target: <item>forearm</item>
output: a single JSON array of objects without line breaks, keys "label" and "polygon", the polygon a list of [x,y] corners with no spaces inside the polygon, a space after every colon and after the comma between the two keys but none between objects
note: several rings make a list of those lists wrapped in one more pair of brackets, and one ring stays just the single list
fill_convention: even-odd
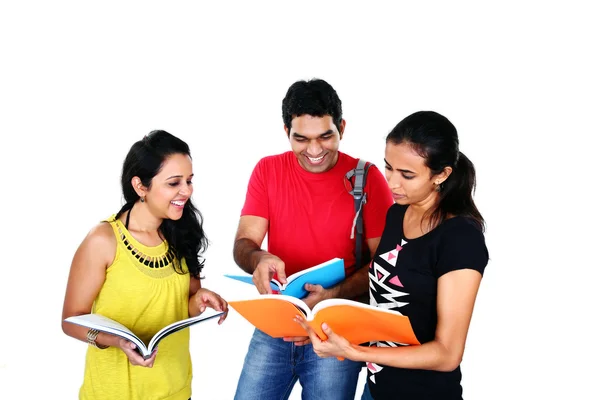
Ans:
[{"label": "forearm", "polygon": [[347,358],[357,361],[370,362],[381,365],[399,368],[432,370],[436,371],[447,372],[452,371],[457,368],[460,363],[462,356],[462,351],[460,355],[452,352],[441,343],[436,341],[432,341],[422,345],[397,347],[365,347],[353,345]]},{"label": "forearm", "polygon": [[234,245],[234,260],[241,269],[250,274],[253,274],[256,267],[262,255],[267,254],[267,252],[263,250],[252,240],[245,238],[237,239]]},{"label": "forearm", "polygon": [[[65,334],[83,342],[87,343],[87,335],[89,328],[63,322],[63,331]],[[100,345],[105,346],[109,346],[118,347],[119,338],[117,336],[102,332],[97,335],[95,342]]]},{"label": "forearm", "polygon": [[189,298],[188,305],[188,309],[189,317],[195,317],[201,314],[200,307],[194,295],[193,295]]},{"label": "forearm", "polygon": [[368,269],[368,265],[366,265],[332,288],[335,299],[336,298],[352,299],[364,294],[368,290],[369,286]]}]

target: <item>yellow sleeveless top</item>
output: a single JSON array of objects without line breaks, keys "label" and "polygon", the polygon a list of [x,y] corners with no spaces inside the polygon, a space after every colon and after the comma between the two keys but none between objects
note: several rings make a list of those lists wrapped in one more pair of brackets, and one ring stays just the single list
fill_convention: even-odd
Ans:
[{"label": "yellow sleeveless top", "polygon": [[[112,226],[117,240],[117,249],[113,263],[107,268],[105,281],[94,303],[92,311],[112,319],[126,326],[147,344],[153,335],[166,325],[189,317],[188,304],[190,277],[189,273],[177,273],[173,267],[174,260],[166,242],[154,247],[145,246],[133,238],[122,222],[113,216],[106,221]],[[102,350],[89,345],[86,356],[84,380],[78,398],[85,400],[115,399],[122,400],[188,400],[191,396],[192,365],[189,350],[189,329],[183,329],[164,338],[159,344],[154,366],[150,368],[132,365],[123,351],[119,348],[110,347]],[[181,260],[183,270],[187,272],[186,260]]]}]

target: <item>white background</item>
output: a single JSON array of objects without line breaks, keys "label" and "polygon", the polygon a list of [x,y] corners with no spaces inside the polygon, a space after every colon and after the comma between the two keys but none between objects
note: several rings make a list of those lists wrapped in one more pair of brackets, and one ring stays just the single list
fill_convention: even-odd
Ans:
[{"label": "white background", "polygon": [[[591,328],[598,314],[597,277],[598,201],[590,196],[598,188],[596,154],[599,102],[598,17],[588,2],[441,3],[421,2],[412,6],[378,2],[258,2],[146,2],[19,1],[0,5],[0,157],[3,252],[0,282],[0,398],[76,398],[82,379],[86,345],[63,334],[60,327],[64,291],[72,255],[90,228],[121,207],[119,176],[123,159],[131,144],[153,129],[165,129],[191,145],[195,176],[194,199],[205,217],[205,227],[211,241],[203,284],[229,299],[254,293],[253,289],[220,276],[238,271],[231,257],[233,238],[251,170],[260,157],[288,150],[281,117],[281,101],[289,85],[299,79],[322,77],[338,89],[348,126],[340,150],[383,166],[384,138],[397,122],[414,111],[428,109],[445,114],[458,128],[462,151],[474,162],[478,175],[476,201],[488,224],[487,239],[491,257],[478,297],[462,366],[465,399],[598,398],[598,331]],[[224,325],[208,324],[192,327],[193,399],[232,399],[252,328],[233,311]],[[301,398],[298,386],[291,398]]]}]

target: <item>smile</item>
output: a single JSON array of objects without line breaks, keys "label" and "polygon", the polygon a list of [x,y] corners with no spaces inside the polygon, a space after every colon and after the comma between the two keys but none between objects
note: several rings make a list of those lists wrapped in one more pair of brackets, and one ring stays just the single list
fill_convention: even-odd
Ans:
[{"label": "smile", "polygon": [[312,164],[317,164],[321,162],[324,158],[326,154],[325,154],[320,157],[315,158],[308,156],[305,157],[309,160],[309,162]]}]

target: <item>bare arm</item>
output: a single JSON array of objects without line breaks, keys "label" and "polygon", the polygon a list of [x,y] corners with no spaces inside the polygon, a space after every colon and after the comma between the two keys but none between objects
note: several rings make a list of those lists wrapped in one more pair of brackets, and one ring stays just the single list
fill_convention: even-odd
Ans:
[{"label": "bare arm", "polygon": [[[89,329],[66,322],[63,319],[73,316],[91,313],[92,306],[106,279],[106,270],[113,262],[116,252],[116,239],[110,225],[106,223],[101,223],[90,231],[77,250],[73,259],[68,280],[62,315],[62,328],[64,333],[79,340],[86,342]],[[133,365],[138,365],[146,367],[152,367],[156,357],[156,352],[147,360],[137,353],[135,345],[127,340],[101,331],[96,338],[96,343],[103,346],[118,347],[123,351]]]},{"label": "bare arm", "polygon": [[337,335],[327,326],[324,330],[329,339],[323,342],[316,335],[307,325],[303,325],[308,330],[317,354],[322,357],[334,356],[347,358],[357,361],[366,361],[399,368],[422,369],[441,371],[451,371],[457,368],[461,361],[464,351],[466,339],[476,297],[482,276],[479,272],[469,269],[463,269],[450,272],[442,276],[438,281],[438,296],[437,300],[438,322],[434,340],[419,346],[410,346],[394,348],[362,347],[350,344],[342,337]]},{"label": "bare arm", "polygon": [[275,272],[279,278],[284,284],[286,281],[285,266],[282,260],[275,256],[260,248],[268,229],[268,220],[264,218],[255,216],[241,216],[235,239],[233,254],[235,262],[246,272],[253,275],[253,281],[260,294],[271,293],[270,282]]},{"label": "bare arm", "polygon": [[242,216],[240,219],[235,239],[233,254],[234,260],[239,267],[249,274],[253,274],[259,261],[261,255],[268,252],[262,250],[260,246],[265,238],[268,228],[268,220],[262,217],[250,216]]},{"label": "bare arm", "polygon": [[[92,305],[105,281],[106,269],[113,261],[116,250],[116,239],[109,224],[103,223],[93,228],[80,245],[73,258],[67,285],[62,314],[62,328],[64,333],[79,340],[86,342],[87,328],[64,322],[64,318],[91,313]],[[115,336],[107,334],[101,332],[95,340],[99,344],[112,346],[116,344]]]},{"label": "bare arm", "polygon": [[[333,288],[334,292],[332,297],[337,298],[353,299],[367,292],[369,287],[369,280],[368,273],[370,261],[365,265],[363,266],[353,274]],[[367,239],[367,243],[370,253],[370,260],[374,257],[381,238],[377,238]]]},{"label": "bare arm", "polygon": [[[323,300],[333,298],[338,298],[353,299],[363,294],[367,291],[369,286],[368,269],[368,263],[334,287],[326,289],[319,285],[308,284],[304,287],[309,291],[309,295],[302,300],[312,309],[317,303]],[[366,240],[368,245],[372,259],[378,246],[380,241],[380,237]]]}]

